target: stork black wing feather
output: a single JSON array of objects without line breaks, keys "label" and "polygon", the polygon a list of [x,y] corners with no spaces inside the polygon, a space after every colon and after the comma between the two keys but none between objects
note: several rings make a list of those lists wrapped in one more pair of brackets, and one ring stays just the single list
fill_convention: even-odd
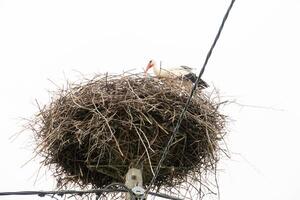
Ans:
[{"label": "stork black wing feather", "polygon": [[[197,79],[197,78],[196,74],[192,73],[187,73],[189,74],[184,75],[184,78],[191,81],[191,82],[195,83]],[[201,79],[200,80],[198,84],[198,87],[202,88],[206,88],[210,86],[206,83],[206,82]]]}]

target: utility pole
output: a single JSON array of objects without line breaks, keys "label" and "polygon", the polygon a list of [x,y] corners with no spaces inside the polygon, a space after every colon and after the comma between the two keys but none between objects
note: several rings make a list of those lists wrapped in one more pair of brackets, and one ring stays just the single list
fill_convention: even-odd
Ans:
[{"label": "utility pole", "polygon": [[126,195],[126,200],[144,200],[146,199],[145,194],[145,190],[143,187],[143,183],[142,172],[140,169],[134,168],[130,168],[127,173],[126,175],[126,179],[125,184],[132,192],[134,195],[132,198],[129,192]]}]

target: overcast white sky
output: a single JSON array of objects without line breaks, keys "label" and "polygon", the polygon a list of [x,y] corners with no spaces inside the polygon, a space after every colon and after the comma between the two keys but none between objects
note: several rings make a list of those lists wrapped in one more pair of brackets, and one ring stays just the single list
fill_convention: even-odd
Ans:
[{"label": "overcast white sky", "polygon": [[[47,90],[56,89],[49,79],[62,86],[66,79],[75,80],[79,77],[77,71],[87,74],[121,71],[136,68],[141,71],[150,59],[162,60],[166,65],[179,64],[200,68],[230,0],[210,0],[153,0],[149,1],[137,0],[83,1],[71,0],[0,0],[0,126],[0,191],[33,190],[53,190],[55,183],[45,168],[35,184],[35,178],[40,165],[38,159],[30,162],[22,168],[22,165],[32,157],[32,141],[28,132],[14,141],[8,138],[21,129],[20,117],[31,117],[36,112],[35,99],[47,104],[49,97]],[[227,142],[232,154],[232,159],[222,162],[219,182],[221,193],[221,200],[250,200],[257,199],[288,200],[299,199],[300,181],[299,143],[300,97],[299,93],[300,35],[300,0],[253,0],[249,1],[237,0],[218,44],[203,77],[208,83],[217,87],[224,99],[235,100],[240,104],[255,105],[243,107],[233,104],[226,107],[226,113],[235,121],[230,124]],[[17,197],[0,197],[0,200],[11,199],[26,199]]]}]

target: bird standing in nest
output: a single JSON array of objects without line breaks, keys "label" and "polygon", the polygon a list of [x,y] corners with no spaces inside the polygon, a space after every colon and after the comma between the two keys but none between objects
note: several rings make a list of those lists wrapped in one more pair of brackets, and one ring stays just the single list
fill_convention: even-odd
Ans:
[{"label": "bird standing in nest", "polygon": [[[149,69],[152,68],[153,68],[154,73],[157,77],[168,78],[177,78],[177,77],[189,80],[194,83],[196,82],[197,78],[196,74],[191,71],[194,70],[190,67],[186,66],[182,66],[170,68],[163,68],[160,66],[158,66],[154,60],[150,60],[146,68],[145,72],[145,76],[146,76]],[[201,79],[200,80],[197,87],[206,88],[209,86],[206,82]]]}]

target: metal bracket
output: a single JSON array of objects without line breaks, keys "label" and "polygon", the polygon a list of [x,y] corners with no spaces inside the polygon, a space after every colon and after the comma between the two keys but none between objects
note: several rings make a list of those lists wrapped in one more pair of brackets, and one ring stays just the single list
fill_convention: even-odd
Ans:
[{"label": "metal bracket", "polygon": [[147,199],[145,197],[145,189],[143,187],[139,186],[134,186],[136,187],[132,188],[132,192],[134,193],[136,199],[139,200],[143,200]]}]

